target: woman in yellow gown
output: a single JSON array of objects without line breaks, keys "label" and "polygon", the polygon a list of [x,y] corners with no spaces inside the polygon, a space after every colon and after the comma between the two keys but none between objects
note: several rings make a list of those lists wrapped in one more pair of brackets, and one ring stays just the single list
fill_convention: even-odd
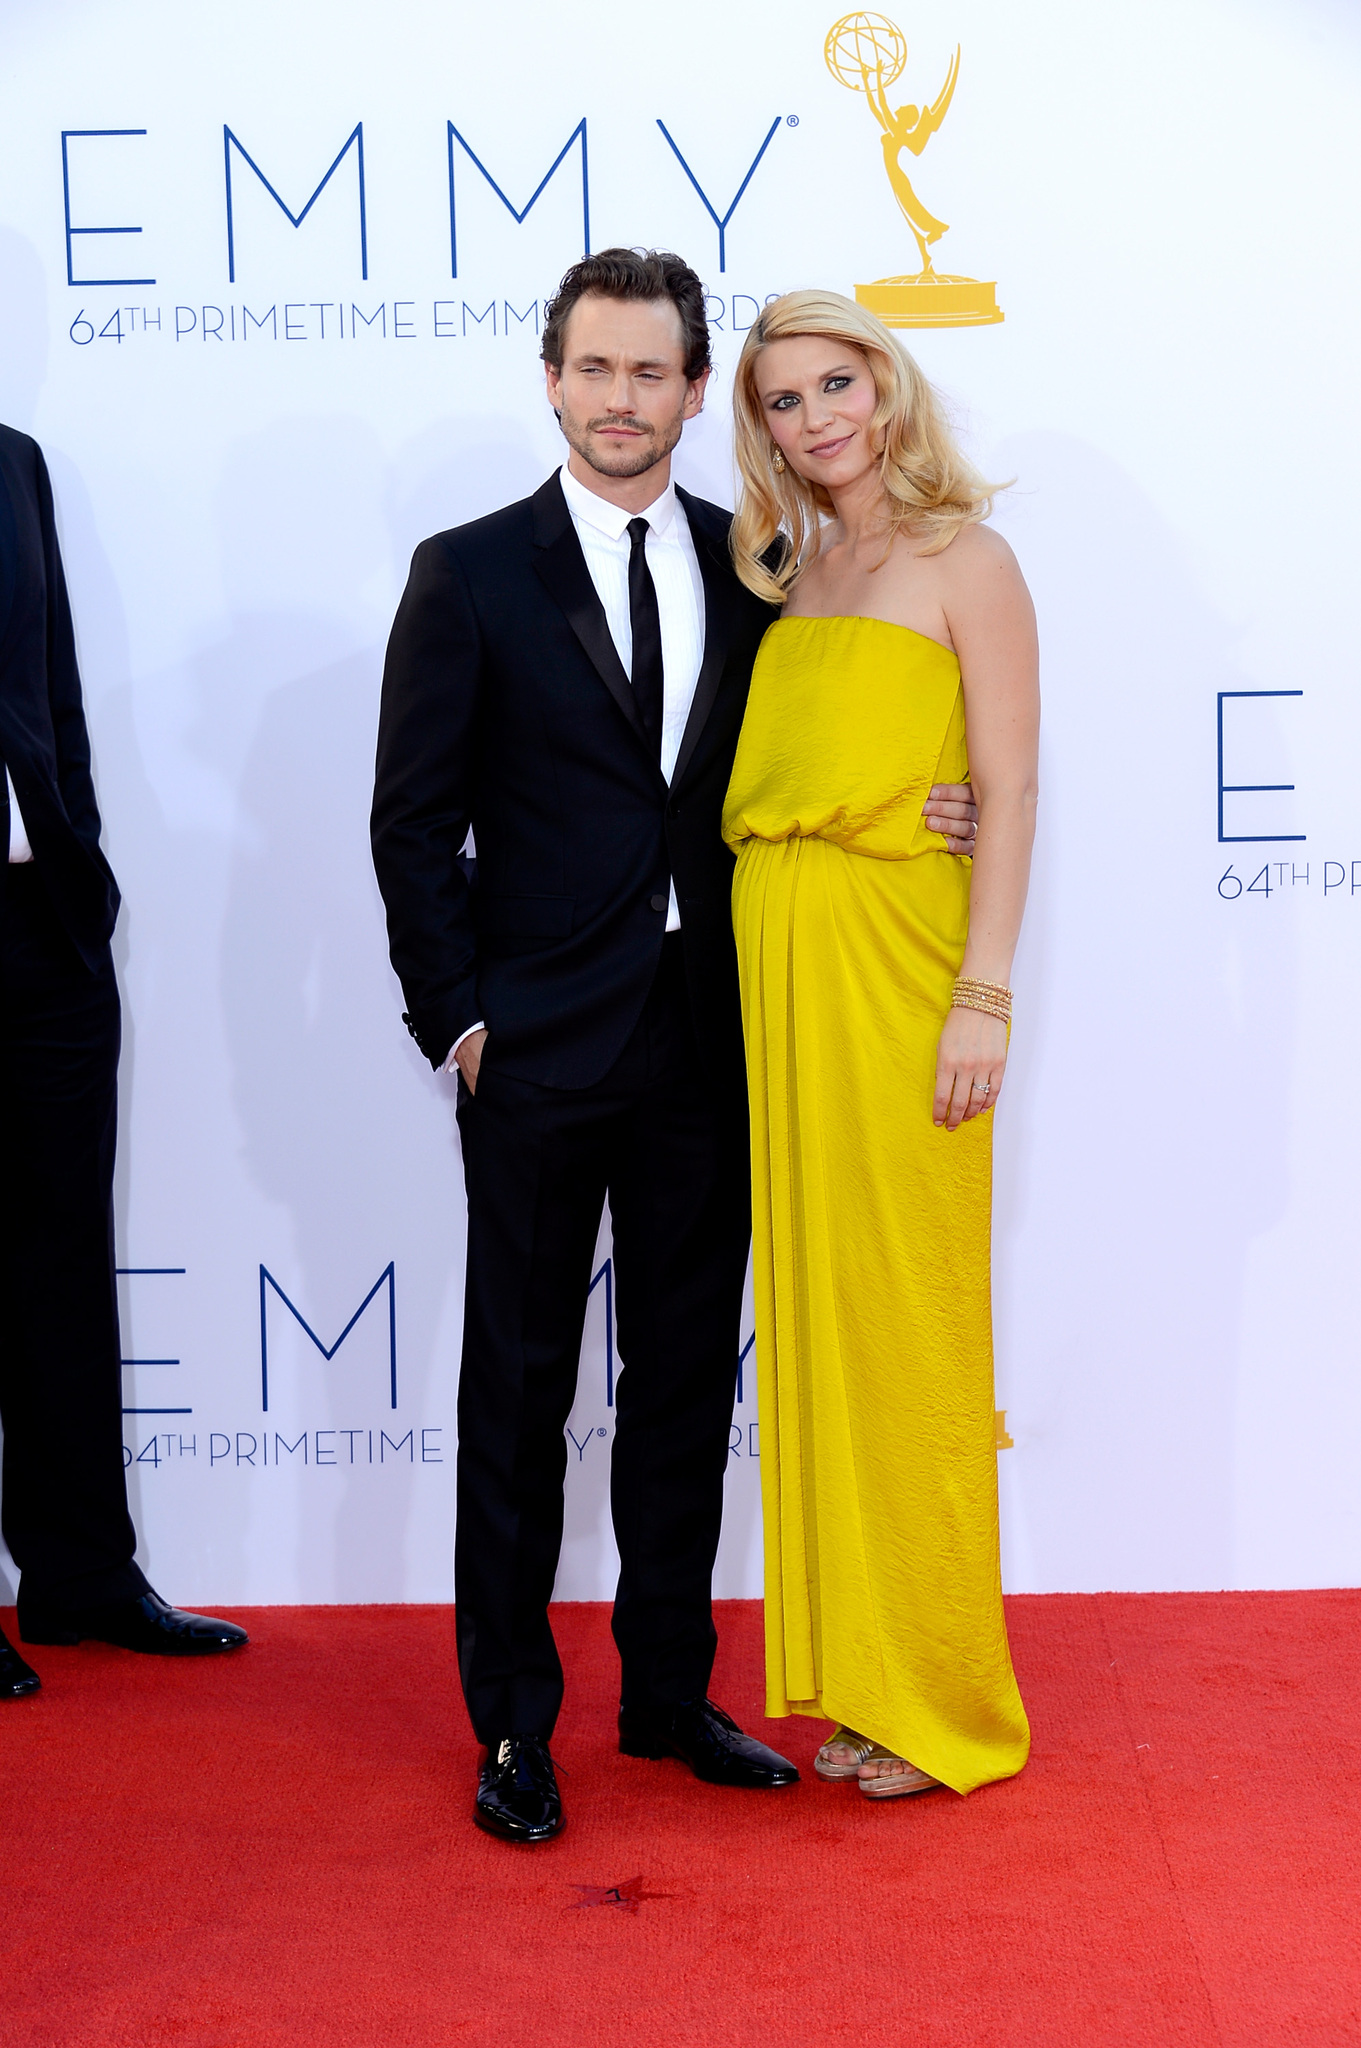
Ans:
[{"label": "woman in yellow gown", "polygon": [[[797,292],[770,304],[747,336],[734,391],[741,492],[733,549],[742,580],[785,608],[760,647],[724,814],[724,836],[738,854],[733,893],[751,1099],[757,1345],[766,1549],[767,1713],[820,1715],[840,1724],[818,1753],[817,1770],[882,1798],[944,1785],[962,1793],[1022,1769],[1030,1738],[1008,1651],[999,1573],[990,1287],[991,1119],[1007,1060],[1010,966],[1024,903],[1034,816],[1038,694],[1033,611],[1010,549],[984,525],[989,491],[956,450],[929,384],[877,319],[836,294]],[[968,780],[979,808],[972,863],[956,857],[929,819],[933,785]]]}]

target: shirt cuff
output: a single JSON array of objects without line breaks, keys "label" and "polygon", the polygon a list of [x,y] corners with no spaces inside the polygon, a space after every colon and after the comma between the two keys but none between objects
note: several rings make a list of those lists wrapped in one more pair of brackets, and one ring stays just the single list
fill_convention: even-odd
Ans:
[{"label": "shirt cuff", "polygon": [[456,1064],[456,1053],[466,1040],[477,1032],[486,1028],[484,1022],[480,1021],[466,1029],[454,1043],[450,1050],[443,1067],[443,1071],[450,1073],[457,1071]]}]

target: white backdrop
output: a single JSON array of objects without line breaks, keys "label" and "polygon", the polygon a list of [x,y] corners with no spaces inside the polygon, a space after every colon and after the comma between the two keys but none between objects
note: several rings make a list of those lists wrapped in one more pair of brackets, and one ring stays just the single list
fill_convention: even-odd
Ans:
[{"label": "white backdrop", "polygon": [[[405,1037],[367,853],[366,824],[382,647],[415,541],[533,489],[561,455],[536,366],[538,305],[583,244],[583,154],[591,240],[677,246],[709,280],[720,375],[679,461],[689,486],[731,503],[726,401],[739,336],[766,295],[800,284],[853,285],[916,267],[865,106],[821,60],[837,0],[691,7],[646,26],[632,8],[269,0],[192,11],[171,0],[3,0],[0,25],[0,416],[42,440],[54,477],[111,858],[126,893],[116,950],[128,1010],[118,1208],[131,1490],[146,1565],[167,1595],[204,1602],[448,1598],[463,1225],[453,1098]],[[997,1320],[1005,1563],[1013,1591],[1350,1583],[1361,1572],[1354,1246],[1361,876],[1355,602],[1358,15],[1342,0],[1153,0],[1135,14],[1063,0],[889,0],[911,49],[896,99],[930,99],[963,45],[955,103],[913,173],[922,201],[952,224],[937,266],[996,282],[1003,324],[907,336],[990,473],[1019,480],[999,511],[1041,610],[1046,694],[1043,831],[1021,959],[1012,1080],[998,1123]],[[594,1292],[571,1444],[563,1597],[608,1596],[606,1282]],[[758,1459],[750,1355],[735,1428],[719,1592],[759,1592]],[[1295,784],[1293,791],[1222,797],[1220,784]]]}]

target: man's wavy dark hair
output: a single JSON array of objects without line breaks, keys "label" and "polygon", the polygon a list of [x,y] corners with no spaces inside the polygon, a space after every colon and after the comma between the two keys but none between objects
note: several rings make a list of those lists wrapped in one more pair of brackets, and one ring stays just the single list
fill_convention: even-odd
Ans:
[{"label": "man's wavy dark hair", "polygon": [[694,380],[712,366],[709,332],[704,306],[704,288],[697,274],[674,252],[616,247],[583,258],[566,273],[554,298],[547,304],[541,351],[543,360],[557,370],[562,368],[564,331],[570,313],[580,298],[590,294],[616,299],[654,302],[669,298],[676,307],[681,322],[687,379]]}]

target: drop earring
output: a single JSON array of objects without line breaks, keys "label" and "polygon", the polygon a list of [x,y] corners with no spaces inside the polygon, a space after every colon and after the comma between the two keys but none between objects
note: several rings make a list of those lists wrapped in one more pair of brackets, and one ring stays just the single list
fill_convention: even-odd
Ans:
[{"label": "drop earring", "polygon": [[772,458],[772,465],[777,475],[783,475],[786,469],[786,462],[780,447],[775,446]]}]

